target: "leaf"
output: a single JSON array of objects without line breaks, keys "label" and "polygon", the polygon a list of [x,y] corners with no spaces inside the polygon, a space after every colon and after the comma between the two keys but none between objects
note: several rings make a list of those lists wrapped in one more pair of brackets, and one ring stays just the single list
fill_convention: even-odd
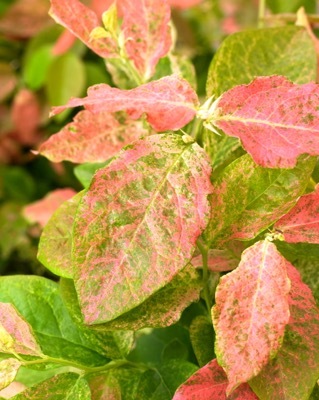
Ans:
[{"label": "leaf", "polygon": [[169,0],[169,4],[173,7],[179,8],[180,9],[184,9],[192,7],[197,5],[201,3],[202,0]]},{"label": "leaf", "polygon": [[118,57],[118,46],[116,40],[111,37],[105,37],[101,38],[91,37],[91,32],[100,25],[98,17],[95,12],[84,5],[84,4],[77,0],[68,0],[67,2],[59,0],[51,0],[51,7],[49,13],[55,21],[66,28],[82,41],[93,51],[102,57]]},{"label": "leaf", "polygon": [[70,372],[68,373],[60,374],[49,379],[39,384],[25,390],[13,398],[15,400],[44,400],[42,399],[51,400],[63,400],[67,399],[82,400],[91,400],[91,394],[89,386],[86,380],[77,374]]},{"label": "leaf", "polygon": [[[112,369],[105,373],[99,378],[97,377],[89,380],[90,385],[95,387],[99,385],[103,382],[114,388],[120,386],[122,399],[131,400],[168,400],[172,399],[174,392],[178,386],[197,370],[196,365],[184,360],[171,360],[167,362],[156,364],[151,363],[149,368],[144,364],[140,364],[140,368],[127,367],[124,365],[120,368]],[[117,392],[113,391],[113,395]],[[102,377],[104,374],[104,380]]]},{"label": "leaf", "polygon": [[37,342],[31,327],[29,325],[21,316],[13,306],[12,304],[4,303],[0,303],[0,351],[4,353],[13,353],[37,356],[41,356],[42,352]]},{"label": "leaf", "polygon": [[280,254],[273,243],[266,241],[259,241],[243,252],[241,261],[237,269],[222,277],[216,291],[216,304],[212,310],[213,320],[216,333],[216,339],[215,350],[219,364],[225,369],[229,382],[226,393],[229,393],[242,383],[247,381],[258,374],[261,370],[277,352],[281,345],[286,325],[289,319],[289,311],[288,296],[290,285],[286,270],[287,261]]},{"label": "leaf", "polygon": [[[109,322],[91,327],[97,330],[123,329],[132,330],[138,330],[147,327],[160,327],[169,326],[178,321],[182,312],[190,303],[198,300],[200,291],[202,287],[202,283],[198,272],[189,264],[180,272],[175,276],[171,282],[155,293],[138,306]],[[83,324],[83,320],[73,282],[69,280],[62,280],[62,294],[66,304],[71,314],[79,324]]]},{"label": "leaf", "polygon": [[155,369],[151,370],[146,368],[146,370],[130,368],[118,368],[94,377],[89,377],[89,383],[94,395],[100,388],[101,396],[96,398],[99,400],[119,400],[123,399],[128,400],[170,400],[171,398],[170,393],[159,375]]},{"label": "leaf", "polygon": [[215,332],[212,324],[210,320],[205,316],[202,315],[195,317],[191,324],[189,330],[190,337],[194,352],[196,356],[199,365],[202,367],[214,358],[215,358],[214,346],[215,336]]},{"label": "leaf", "polygon": [[[130,324],[126,324],[115,326],[116,329],[112,330],[113,326],[102,325],[92,326],[83,325],[83,318],[79,306],[74,284],[72,280],[62,278],[59,283],[61,297],[62,295],[63,302],[67,308],[73,320],[81,331],[85,332],[86,339],[96,343],[96,347],[104,346],[109,352],[109,354],[113,359],[125,357],[129,354],[132,349],[134,338],[133,331],[129,331],[133,329]],[[111,345],[106,343],[113,341],[112,346],[113,344],[114,349],[110,349]]]},{"label": "leaf", "polygon": [[135,398],[139,398],[139,400],[170,400],[172,397],[170,392],[162,378],[158,372],[154,370],[148,370],[142,374],[140,380],[138,381],[138,385],[136,385]]},{"label": "leaf", "polygon": [[[227,377],[224,371],[217,363],[216,359],[214,359],[195,373],[184,383],[178,388],[172,400],[226,400],[226,390],[228,383]],[[234,391],[227,399],[232,400],[258,400],[257,397],[246,383],[244,383],[236,389]]]},{"label": "leaf", "polygon": [[76,37],[69,31],[65,30],[60,35],[54,45],[52,49],[52,55],[60,55],[64,54],[71,49],[74,44],[76,41]]},{"label": "leaf", "polygon": [[199,300],[200,291],[202,287],[202,283],[199,275],[192,265],[189,264],[173,278],[171,282],[148,298],[140,305],[117,318],[104,325],[110,329],[128,329],[137,330],[146,327],[160,327],[169,326],[178,321],[182,312],[191,303]]},{"label": "leaf", "polygon": [[227,37],[222,43],[213,59],[209,69],[206,88],[208,96],[214,95],[217,97],[228,90],[237,85],[250,83],[256,76],[282,75],[296,83],[307,83],[316,79],[316,55],[311,41],[305,29],[294,26],[279,27],[262,29],[251,29],[236,33]]},{"label": "leaf", "polygon": [[300,272],[303,282],[310,287],[313,295],[318,305],[319,303],[319,278],[318,274],[319,262],[318,258],[310,257],[312,256],[308,256],[303,258],[301,257],[292,263],[298,270]]},{"label": "leaf", "polygon": [[[142,359],[142,364],[138,364],[139,368],[126,367],[124,364],[121,368],[115,368],[95,376],[89,377],[89,383],[91,387],[100,387],[104,384],[110,388],[116,389],[111,392],[113,396],[117,395],[113,400],[118,400],[119,387],[121,394],[121,399],[132,400],[171,400],[177,387],[196,371],[197,367],[193,364],[184,360],[172,360],[163,363],[161,362],[155,364],[147,359],[145,363]],[[154,341],[151,345],[153,351],[158,352],[158,340],[154,348]],[[164,334],[167,330],[155,330]],[[145,342],[141,351],[145,351]],[[176,326],[169,328],[173,330]],[[148,363],[151,367],[146,367]]]},{"label": "leaf", "polygon": [[216,169],[222,168],[224,164],[229,164],[237,158],[240,153],[238,152],[243,152],[242,147],[241,149],[240,141],[236,138],[228,136],[223,133],[219,135],[214,134],[208,129],[203,129],[202,138],[203,148],[210,157],[212,166],[214,173],[216,173]]},{"label": "leaf", "polygon": [[93,400],[122,400],[121,393],[121,389],[117,379],[111,375],[107,375],[103,374],[102,376],[101,374],[88,378],[91,394]]},{"label": "leaf", "polygon": [[212,213],[209,224],[204,234],[206,241],[216,247],[232,239],[248,240],[255,237],[291,209],[298,198],[304,191],[309,180],[315,164],[315,158],[302,157],[294,169],[266,169],[256,165],[249,155],[244,155],[233,162],[223,170],[214,183],[213,193],[210,198]]},{"label": "leaf", "polygon": [[88,91],[88,96],[82,99],[76,98],[71,99],[65,106],[53,107],[51,115],[55,115],[68,108],[80,106],[84,105],[86,109],[94,113],[107,112],[126,111],[130,118],[137,119],[141,117],[143,113],[146,113],[148,122],[156,131],[175,130],[180,129],[190,121],[196,115],[196,108],[198,101],[197,95],[188,82],[178,76],[172,75],[158,80],[150,82],[130,90],[123,90],[111,87],[107,84],[103,84],[92,86]]},{"label": "leaf", "polygon": [[[208,269],[213,272],[221,272],[230,271],[234,269],[238,266],[239,259],[230,251],[227,249],[220,250],[218,249],[209,249],[207,256],[208,257],[207,264]],[[198,268],[202,268],[203,266],[202,255],[200,254],[191,260],[192,265]]]},{"label": "leaf", "polygon": [[294,13],[295,12],[301,7],[305,7],[308,13],[314,13],[316,9],[316,0],[267,0],[267,4],[270,9],[273,13],[285,13],[290,12]]},{"label": "leaf", "polygon": [[248,85],[240,85],[223,94],[214,105],[214,110],[210,122],[217,127],[223,130],[225,134],[240,138],[244,148],[252,157],[256,163],[264,167],[275,168],[291,168],[295,166],[299,155],[304,154],[319,155],[319,103],[318,99],[319,91],[319,86],[314,83],[309,83],[301,85],[294,84],[282,76],[271,76],[269,77],[259,77],[255,79]]},{"label": "leaf", "polygon": [[177,273],[183,269],[192,256],[196,240],[206,226],[209,215],[207,196],[211,191],[209,163],[203,150],[186,135],[164,134],[150,136],[135,142],[126,149],[106,167],[97,171],[87,193],[80,202],[74,226],[73,259],[75,285],[85,322],[89,324],[103,323],[113,319],[139,305],[154,293],[170,282]]},{"label": "leaf", "polygon": [[44,85],[49,68],[54,59],[52,52],[52,46],[49,44],[43,44],[37,48],[32,51],[30,55],[27,56],[25,62],[24,67],[22,71],[24,80],[26,84],[30,89],[34,90],[38,90]]},{"label": "leaf", "polygon": [[285,400],[289,399],[308,400],[319,376],[319,311],[310,289],[301,281],[299,273],[292,265],[288,263],[287,268],[288,276],[291,281],[291,289],[289,297],[290,313],[291,315],[286,330],[282,346],[277,355],[261,372],[259,375],[249,382],[251,386],[257,395],[264,400]]},{"label": "leaf", "polygon": [[[119,368],[108,371],[102,372],[99,374],[88,376],[88,382],[91,389],[92,397],[93,400],[121,400],[124,398],[130,400],[134,398],[135,386],[140,379],[143,372],[136,369]],[[141,396],[141,393],[138,394]]]},{"label": "leaf", "polygon": [[31,201],[34,197],[36,193],[36,186],[34,178],[27,170],[28,169],[22,167],[11,165],[5,166],[0,164],[0,174],[1,178],[0,183],[0,190],[2,199],[12,200],[18,203],[23,204]]},{"label": "leaf", "polygon": [[102,112],[94,114],[87,110],[78,113],[72,122],[68,124],[59,132],[53,135],[39,147],[39,153],[54,162],[58,162],[66,160],[76,163],[98,162],[102,162],[112,157],[117,153],[125,146],[143,136],[148,135],[148,130],[144,128],[142,122],[138,121],[133,121],[128,119],[119,121],[116,116],[108,112]]},{"label": "leaf", "polygon": [[[151,329],[146,328],[142,330],[136,335],[136,339],[134,347],[128,357],[129,361],[141,364],[156,366],[163,365],[165,349],[173,342],[177,341],[184,344],[184,350],[186,350],[187,348],[188,358],[194,360],[189,334],[188,328],[183,327],[179,322],[168,327]],[[193,363],[191,367],[194,367]]]},{"label": "leaf", "polygon": [[4,389],[0,391],[0,399],[3,400],[8,399],[6,398],[11,398],[17,394],[21,392],[25,389],[25,386],[19,382],[13,381],[11,384]]},{"label": "leaf", "polygon": [[36,144],[39,140],[39,135],[37,131],[39,127],[40,123],[40,106],[37,98],[33,92],[27,89],[22,89],[15,95],[14,99],[11,112],[11,116],[14,127],[14,136],[15,140],[24,145],[28,146]]},{"label": "leaf", "polygon": [[156,80],[169,75],[176,74],[180,76],[189,82],[192,87],[196,90],[197,85],[197,81],[195,68],[193,64],[190,59],[186,56],[182,54],[176,54],[170,52],[169,54],[159,60],[158,64],[156,65],[156,69],[154,75],[152,76],[152,80]]},{"label": "leaf", "polygon": [[105,162],[99,163],[88,163],[79,165],[75,167],[73,171],[76,178],[80,181],[84,188],[88,188],[94,175],[98,169],[102,168],[108,165],[112,160],[113,159],[110,159]]},{"label": "leaf", "polygon": [[[127,63],[123,63],[123,60],[120,58],[113,58],[105,60],[106,69],[111,78],[111,83],[112,81],[114,86],[120,89],[131,89],[136,88],[140,79],[142,79],[138,75],[137,70],[136,72],[134,68],[134,74],[129,70],[128,65],[132,65]],[[100,83],[99,81],[95,83]],[[104,83],[109,83],[108,81]]]},{"label": "leaf", "polygon": [[31,223],[39,223],[43,227],[44,227],[56,209],[65,201],[73,197],[76,193],[73,189],[69,188],[63,189],[56,189],[46,195],[44,199],[35,202],[24,207],[23,212],[24,217],[28,219]]},{"label": "leaf", "polygon": [[319,386],[317,381],[317,384],[316,384],[312,393],[308,400],[316,400],[319,396]]},{"label": "leaf", "polygon": [[[317,77],[316,81],[318,82],[319,72],[319,40],[315,34],[309,20],[304,7],[300,7],[297,12],[296,25],[304,27],[306,30],[313,43],[314,48],[317,56]],[[314,3],[314,8],[316,7]]]},{"label": "leaf", "polygon": [[46,380],[51,378],[56,375],[67,372],[70,372],[70,366],[65,365],[63,367],[59,364],[46,364],[44,368],[41,368],[41,364],[36,365],[32,364],[28,366],[22,365],[19,370],[17,376],[16,380],[23,385],[24,389],[27,387],[31,387],[36,385]]},{"label": "leaf", "polygon": [[27,38],[35,36],[43,29],[51,24],[50,18],[48,16],[48,0],[15,0],[13,5],[0,17],[0,30],[3,35],[18,38]]},{"label": "leaf", "polygon": [[142,76],[144,81],[148,80],[153,74],[157,63],[159,59],[167,54],[172,44],[169,22],[170,22],[170,7],[167,1],[145,0],[141,0],[133,2],[130,0],[120,0],[118,4],[120,14],[124,16],[121,28],[125,38],[125,48],[129,59],[132,60],[136,68]]},{"label": "leaf", "polygon": [[112,81],[110,76],[108,72],[105,67],[105,63],[98,63],[94,60],[90,61],[85,61],[86,79],[86,87],[93,86],[93,85],[101,83],[101,82],[110,84]]},{"label": "leaf", "polygon": [[73,224],[78,204],[84,193],[80,192],[62,203],[55,211],[45,226],[40,237],[37,258],[45,267],[55,274],[67,278],[72,278],[72,261],[71,257],[72,235]]},{"label": "leaf", "polygon": [[169,390],[172,397],[175,391],[179,387],[181,383],[185,382],[189,377],[197,371],[198,367],[191,363],[187,361],[179,360],[171,360],[165,363],[164,363],[157,367],[157,369],[161,377],[165,384],[165,385]]},{"label": "leaf", "polygon": [[9,358],[4,360],[0,361],[0,390],[1,390],[7,387],[14,380],[19,369],[21,365],[21,361],[18,360],[14,358]]},{"label": "leaf", "polygon": [[[57,283],[45,278],[36,276],[4,276],[0,278],[0,301],[12,304],[32,328],[36,340],[39,344],[43,353],[47,356],[62,360],[63,364],[67,361],[86,366],[99,366],[104,365],[108,362],[110,358],[122,358],[122,353],[119,347],[118,340],[113,333],[103,332],[103,339],[98,340],[99,336],[88,338],[86,332],[80,329],[72,320],[62,300]],[[122,334],[122,342],[124,338]]]},{"label": "leaf", "polygon": [[50,65],[46,77],[46,85],[45,87],[49,104],[54,105],[62,104],[68,101],[71,96],[81,96],[85,88],[85,71],[83,63],[80,59],[79,56],[71,52],[65,54],[56,58]]},{"label": "leaf", "polygon": [[11,66],[3,62],[0,62],[0,103],[4,100],[9,96],[16,86],[18,80]]},{"label": "leaf", "polygon": [[27,232],[28,228],[28,224],[26,220],[21,216],[21,206],[13,202],[7,202],[9,201],[3,203],[0,207],[0,225],[1,235],[0,248],[1,258],[4,259],[9,258],[13,251],[24,245],[28,244]]},{"label": "leaf", "polygon": [[283,235],[284,240],[289,243],[302,242],[314,243],[319,244],[319,219],[318,215],[319,205],[319,185],[317,185],[315,191],[300,197],[295,206],[274,225],[274,228],[280,231]]},{"label": "leaf", "polygon": [[316,244],[304,243],[296,243],[290,244],[276,239],[275,243],[277,248],[287,260],[293,263],[296,259],[301,258],[305,258],[309,257],[319,260],[319,248]]},{"label": "leaf", "polygon": [[277,240],[273,243],[275,243],[277,248],[285,258],[295,266],[301,275],[302,281],[311,288],[314,297],[319,305],[319,277],[318,273],[319,263],[319,248],[316,244],[304,243],[297,243],[289,244],[282,241]]},{"label": "leaf", "polygon": [[182,360],[187,361],[189,355],[187,346],[184,343],[177,339],[174,339],[166,345],[163,350],[162,355],[162,361],[164,362],[168,362],[171,360]]},{"label": "leaf", "polygon": [[[197,83],[196,78],[196,74],[194,66],[188,57],[180,54],[174,54],[170,53],[159,60],[151,79],[153,81],[157,80],[166,76],[175,74],[188,81],[195,90]],[[123,89],[131,89],[137,86],[137,78],[128,71],[127,64],[123,64],[123,59],[108,59],[106,62],[107,69],[112,77],[112,80],[116,87]],[[93,82],[95,83],[100,83],[101,81]]]}]

